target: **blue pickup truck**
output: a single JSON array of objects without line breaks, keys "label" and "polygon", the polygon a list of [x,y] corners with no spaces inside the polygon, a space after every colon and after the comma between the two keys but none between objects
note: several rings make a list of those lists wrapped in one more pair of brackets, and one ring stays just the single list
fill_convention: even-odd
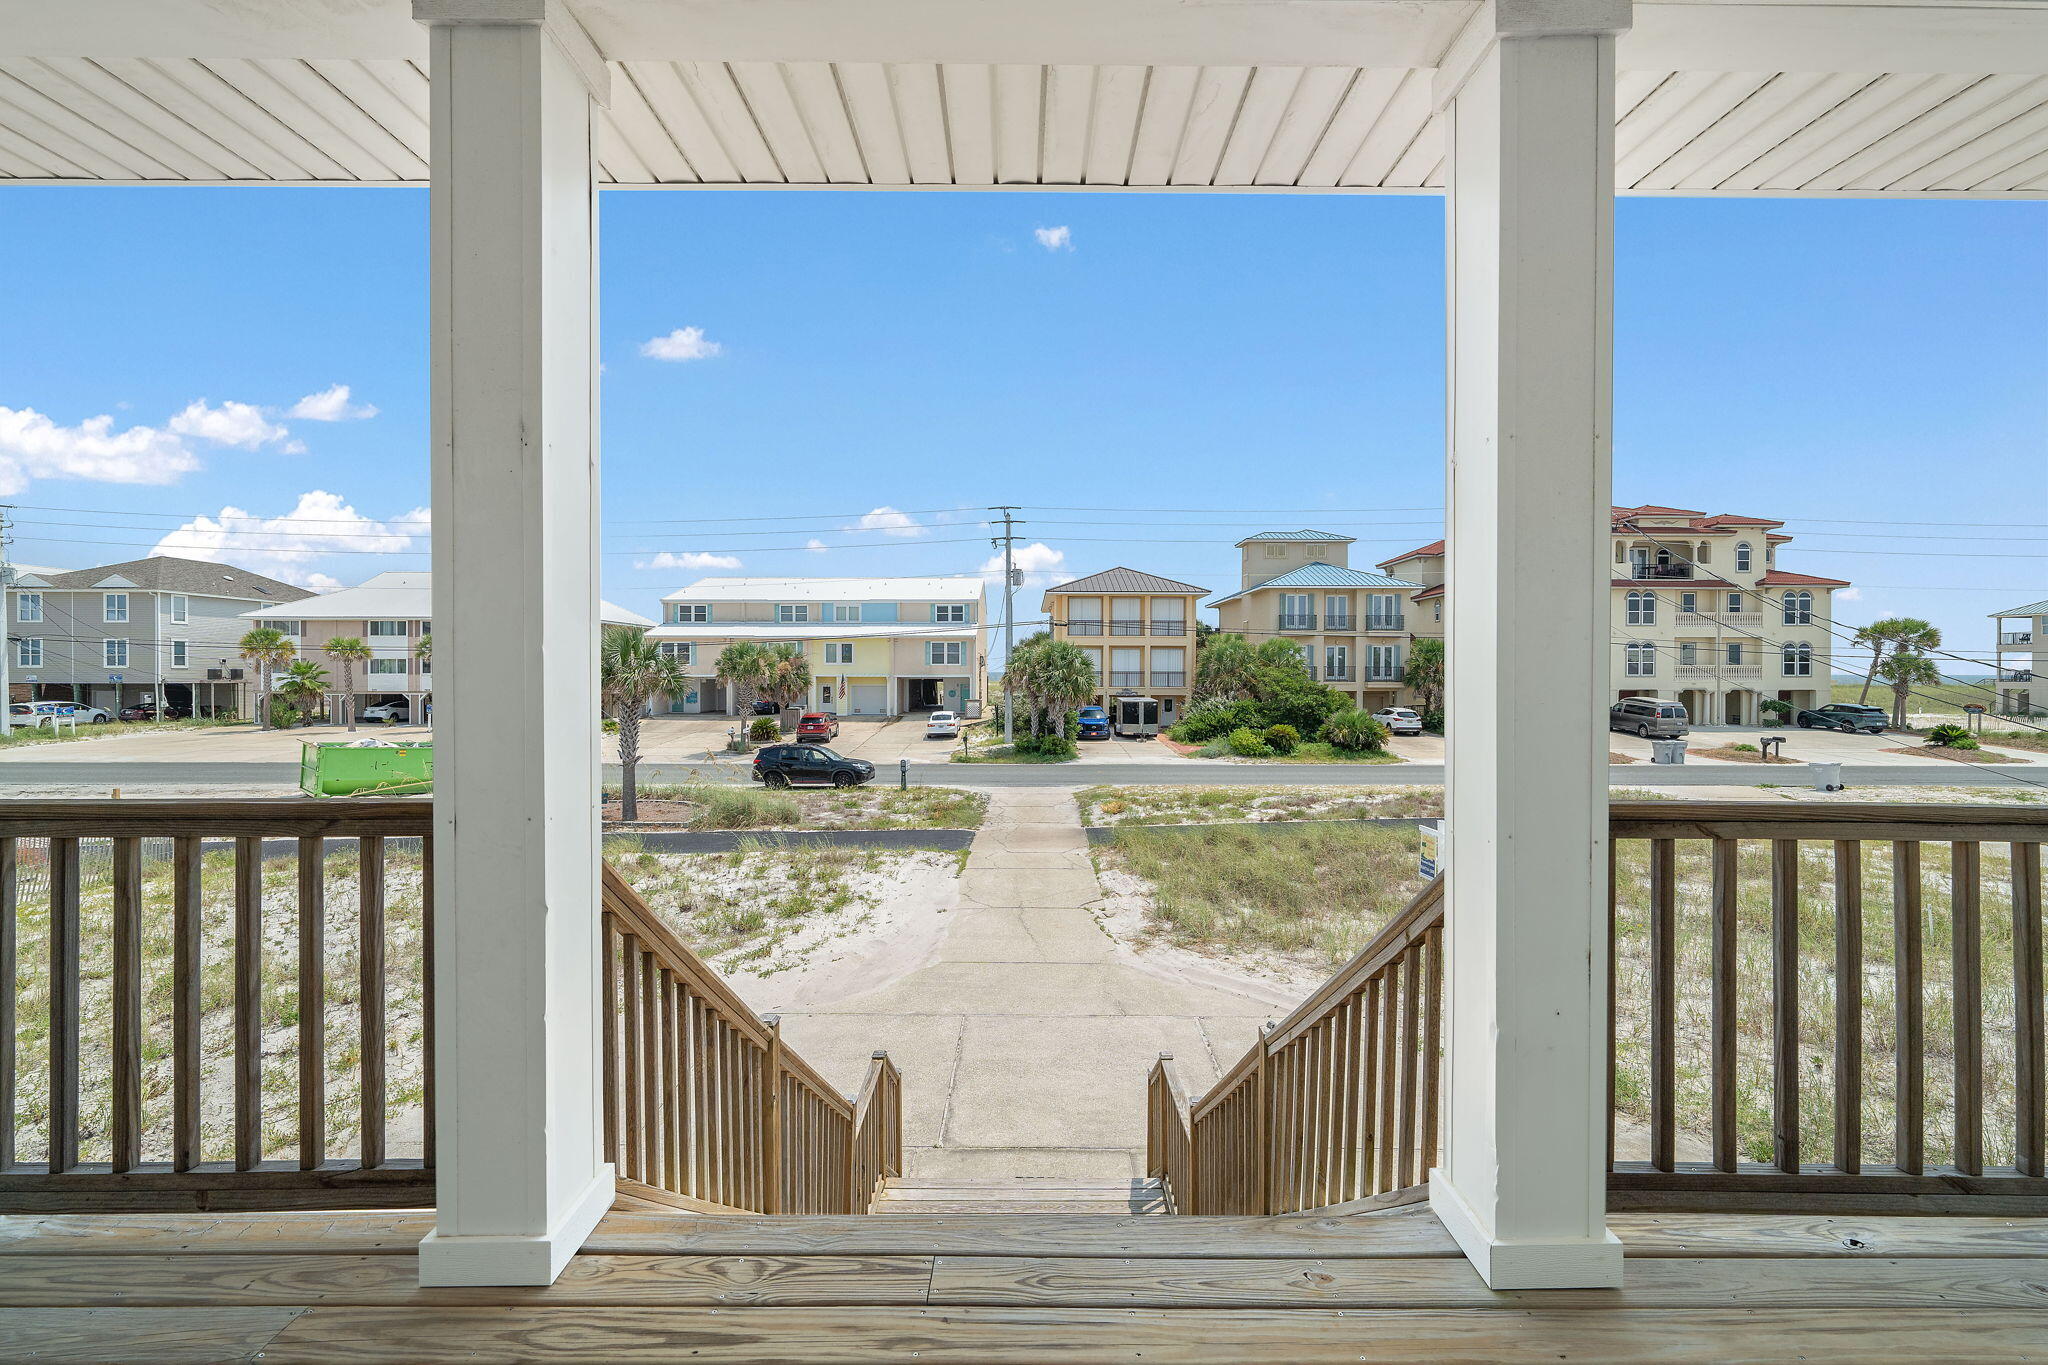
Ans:
[{"label": "blue pickup truck", "polygon": [[1078,711],[1078,738],[1084,740],[1107,740],[1112,737],[1110,719],[1105,709],[1099,706],[1084,706]]}]

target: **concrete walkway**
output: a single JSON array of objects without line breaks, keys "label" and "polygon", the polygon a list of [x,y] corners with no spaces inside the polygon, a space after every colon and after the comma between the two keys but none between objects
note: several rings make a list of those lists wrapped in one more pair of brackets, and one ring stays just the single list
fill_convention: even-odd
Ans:
[{"label": "concrete walkway", "polygon": [[874,1048],[886,1048],[904,1073],[907,1176],[929,1180],[1010,1176],[1116,1179],[1143,1174],[1144,1079],[1159,1051],[1171,1051],[1192,1097],[1205,1089],[1253,1041],[1259,1022],[1286,1013],[1286,1003],[1190,981],[1136,963],[1099,928],[1090,909],[1101,897],[1071,789],[993,789],[988,819],[972,845],[957,907],[905,974],[833,999],[832,979],[874,983],[875,975],[857,963],[781,989],[771,980],[747,992],[766,1010],[783,1014],[785,1038],[834,1082],[853,1088]]}]

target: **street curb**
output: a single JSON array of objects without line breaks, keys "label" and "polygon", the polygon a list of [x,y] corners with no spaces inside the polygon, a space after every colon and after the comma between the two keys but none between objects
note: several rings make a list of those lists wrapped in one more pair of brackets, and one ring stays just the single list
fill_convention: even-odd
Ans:
[{"label": "street curb", "polygon": [[750,846],[789,847],[840,847],[868,849],[957,851],[968,849],[977,831],[971,829],[809,830],[638,830],[607,828],[604,839],[637,838],[648,851],[672,853],[729,852],[746,843]]}]

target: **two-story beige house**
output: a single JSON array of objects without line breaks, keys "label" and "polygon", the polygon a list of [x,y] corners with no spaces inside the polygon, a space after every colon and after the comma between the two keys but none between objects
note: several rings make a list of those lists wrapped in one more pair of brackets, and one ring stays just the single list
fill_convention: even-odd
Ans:
[{"label": "two-story beige house", "polygon": [[1348,553],[1354,538],[1320,530],[1264,531],[1235,543],[1241,554],[1241,589],[1207,604],[1217,610],[1219,630],[1243,635],[1254,644],[1276,637],[1294,640],[1307,660],[1311,676],[1349,697],[1356,704],[1371,711],[1400,701],[1408,637],[1408,602],[1424,583],[1348,567]]},{"label": "two-story beige house", "polygon": [[1116,695],[1153,697],[1160,702],[1160,723],[1170,725],[1188,709],[1194,679],[1195,613],[1207,589],[1121,566],[1055,586],[1041,600],[1055,638],[1072,642],[1091,658],[1099,684],[1093,702],[1103,706]]},{"label": "two-story beige house", "polygon": [[[1823,703],[1831,697],[1833,594],[1849,582],[1778,569],[1776,550],[1793,538],[1778,531],[1782,520],[1649,505],[1612,510],[1612,661],[1609,691],[1602,704],[1633,696],[1662,696],[1682,703],[1695,724],[1757,725],[1763,701],[1777,699],[1799,710]],[[1410,598],[1415,635],[1443,635],[1444,542],[1437,541],[1381,562],[1382,568],[1428,585]]]},{"label": "two-story beige house", "polygon": [[979,576],[929,577],[719,577],[702,579],[663,597],[664,617],[648,634],[682,664],[696,686],[668,700],[667,711],[685,714],[735,714],[743,700],[717,678],[717,657],[728,644],[743,640],[763,644],[792,643],[805,649],[813,679],[805,707],[847,716],[885,717],[940,709],[979,716],[987,663],[985,587]]},{"label": "two-story beige house", "polygon": [[2028,716],[2048,709],[2048,688],[2041,680],[2048,675],[2048,599],[1992,614],[1996,627],[1996,709],[1999,714]]}]

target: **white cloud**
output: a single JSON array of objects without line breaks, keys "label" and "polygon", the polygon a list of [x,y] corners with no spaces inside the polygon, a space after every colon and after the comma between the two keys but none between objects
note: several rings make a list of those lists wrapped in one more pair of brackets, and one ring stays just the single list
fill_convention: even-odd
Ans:
[{"label": "white cloud", "polygon": [[805,548],[809,551],[815,553],[825,553],[829,547],[823,540],[813,537],[808,540]]},{"label": "white cloud", "polygon": [[1835,602],[1854,601],[1860,601],[1863,596],[1861,589],[1852,587],[1837,590],[1833,595]]},{"label": "white cloud", "polygon": [[1038,227],[1034,229],[1034,235],[1038,243],[1049,252],[1074,251],[1070,226],[1064,225],[1049,227]]},{"label": "white cloud", "polygon": [[[1020,593],[1036,590],[1041,592],[1058,583],[1068,581],[1075,576],[1064,568],[1065,554],[1038,541],[1015,547],[1012,557],[1013,566],[1023,574],[1023,580],[1018,589]],[[999,551],[983,562],[978,571],[994,592],[1001,592],[1005,558]],[[1025,613],[1020,606],[1020,616]]]},{"label": "white cloud", "polygon": [[642,344],[639,352],[644,356],[669,362],[683,362],[714,357],[722,353],[722,344],[708,339],[700,327],[690,326],[677,329],[666,335],[652,338]]},{"label": "white cloud", "polygon": [[63,426],[33,409],[0,407],[0,495],[21,492],[33,478],[62,478],[136,484],[167,484],[200,467],[200,461],[176,434],[140,424],[116,432],[110,415],[91,417],[74,426]]},{"label": "white cloud", "polygon": [[844,528],[849,531],[879,531],[888,535],[902,537],[915,537],[927,534],[927,529],[907,514],[884,504],[863,515],[855,526]]},{"label": "white cloud", "polygon": [[168,429],[173,433],[232,447],[254,450],[266,444],[282,441],[289,434],[286,428],[270,421],[261,408],[251,404],[229,401],[216,408],[199,398],[169,420]]},{"label": "white cloud", "polygon": [[302,397],[284,415],[296,419],[327,422],[368,419],[377,415],[379,410],[371,404],[350,405],[351,386],[343,384],[335,384],[322,391]]},{"label": "white cloud", "polygon": [[657,554],[651,559],[635,561],[635,568],[646,570],[675,569],[693,570],[714,569],[739,569],[743,562],[736,556],[706,552],[687,552],[677,553],[664,551]]},{"label": "white cloud", "polygon": [[324,592],[343,586],[338,578],[310,567],[313,561],[337,551],[397,552],[422,549],[430,531],[430,510],[420,507],[386,522],[364,516],[334,493],[314,489],[301,495],[295,507],[283,516],[264,518],[232,506],[223,507],[218,517],[200,516],[160,539],[151,553],[208,559],[235,564],[254,572]]}]

